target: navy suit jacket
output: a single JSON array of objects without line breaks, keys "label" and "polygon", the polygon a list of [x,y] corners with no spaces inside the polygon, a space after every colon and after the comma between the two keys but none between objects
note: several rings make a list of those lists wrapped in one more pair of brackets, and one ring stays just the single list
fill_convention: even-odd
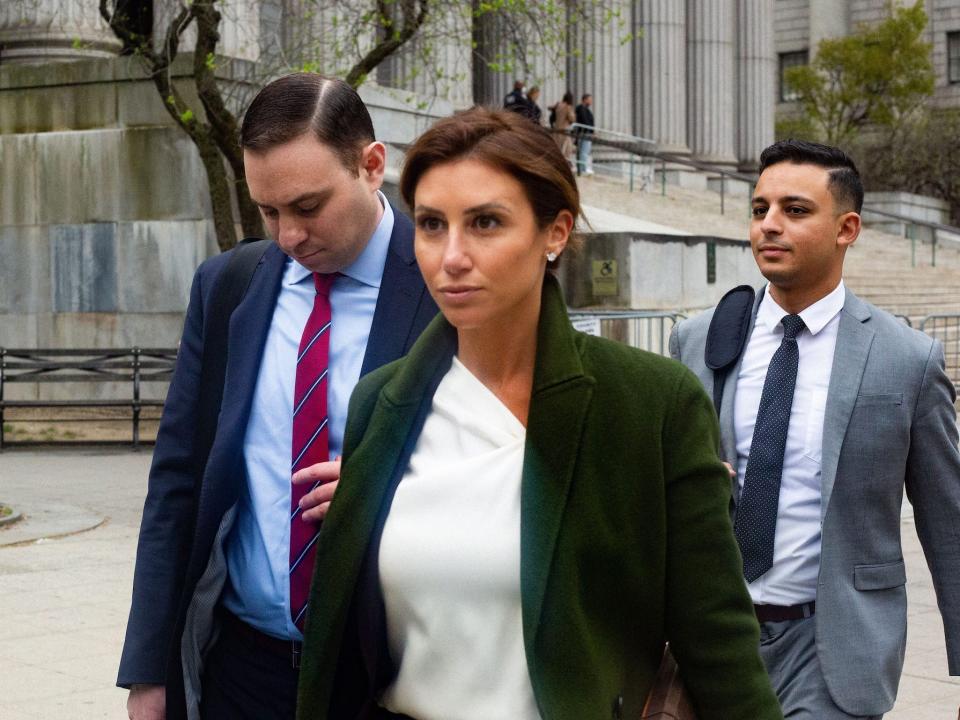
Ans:
[{"label": "navy suit jacket", "polygon": [[[230,252],[205,260],[195,275],[178,357],[159,428],[139,538],[131,608],[117,684],[151,683],[168,685],[168,718],[182,717],[183,691],[180,644],[186,610],[207,564],[224,514],[237,502],[245,474],[242,447],[263,349],[279,292],[286,256],[276,245],[270,245],[255,270],[247,292],[230,318],[224,393],[213,445],[204,472],[196,448],[199,388],[205,325],[215,280],[228,261]],[[404,355],[436,312],[414,259],[412,223],[397,211],[361,375]]]}]

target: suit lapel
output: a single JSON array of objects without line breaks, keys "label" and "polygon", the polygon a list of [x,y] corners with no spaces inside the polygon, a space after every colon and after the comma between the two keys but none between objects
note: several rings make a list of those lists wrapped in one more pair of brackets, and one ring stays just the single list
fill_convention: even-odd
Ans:
[{"label": "suit lapel", "polygon": [[521,489],[521,586],[524,636],[528,650],[533,648],[557,538],[560,528],[576,463],[583,428],[593,391],[594,379],[585,375],[572,331],[564,308],[562,295],[554,279],[549,275],[545,282],[538,336],[537,357],[528,423]]},{"label": "suit lapel", "polygon": [[[244,433],[242,429],[246,428],[266,337],[271,323],[287,256],[274,244],[268,248],[255,271],[246,294],[230,317],[224,392],[217,432],[207,471],[208,481],[232,483],[238,477],[231,466],[240,456]],[[232,468],[225,471],[227,462]]]},{"label": "suit lapel", "polygon": [[416,263],[413,248],[413,229],[411,221],[394,207],[394,225],[383,273],[376,307],[361,371],[361,376],[404,355],[409,348],[415,336],[413,331],[421,304],[430,302],[422,276]]},{"label": "suit lapel", "polygon": [[821,462],[821,521],[825,516],[835,482],[840,453],[847,428],[856,400],[875,332],[869,326],[870,310],[853,293],[847,290],[844,306],[841,312],[824,417]]},{"label": "suit lapel", "polygon": [[[731,371],[725,383],[719,420],[721,433],[722,457],[736,469],[737,459],[735,418],[734,408],[738,378],[746,350],[746,344],[735,366]],[[754,328],[759,307],[764,296],[765,288],[761,288],[757,293],[747,333],[747,345]],[[739,498],[739,482],[737,477],[732,477],[731,497],[735,505]]]},{"label": "suit lapel", "polygon": [[361,441],[350,455],[344,469],[344,476],[362,478],[363,482],[343,482],[337,491],[337,506],[352,508],[348,516],[332,512],[325,521],[317,552],[315,575],[324,582],[314,582],[310,601],[318,614],[336,620],[319,627],[307,626],[308,641],[322,645],[338,639],[328,636],[347,620],[351,601],[356,602],[358,651],[370,687],[377,687],[382,666],[380,634],[385,634],[377,565],[380,540],[394,493],[405,472],[432,403],[432,398],[456,351],[456,331],[441,318],[437,318],[424,332],[394,376],[381,390]]}]

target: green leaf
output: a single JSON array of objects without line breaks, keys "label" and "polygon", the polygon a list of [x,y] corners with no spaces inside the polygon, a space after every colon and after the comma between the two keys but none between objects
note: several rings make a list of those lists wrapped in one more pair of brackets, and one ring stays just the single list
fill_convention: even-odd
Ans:
[{"label": "green leaf", "polygon": [[921,0],[909,7],[891,6],[890,16],[875,25],[862,25],[849,36],[822,40],[810,66],[790,68],[783,78],[798,95],[802,114],[826,143],[839,144],[850,140],[863,128],[871,126],[893,129],[903,124],[933,94],[934,82],[930,44],[923,41],[928,19]]}]

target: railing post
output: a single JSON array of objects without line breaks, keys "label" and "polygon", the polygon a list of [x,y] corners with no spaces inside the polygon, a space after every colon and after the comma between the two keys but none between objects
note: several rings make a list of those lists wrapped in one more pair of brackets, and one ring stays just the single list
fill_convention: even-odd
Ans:
[{"label": "railing post", "polygon": [[916,268],[916,239],[915,226],[911,223],[905,223],[904,226],[907,238],[911,241],[911,267]]},{"label": "railing post", "polygon": [[666,163],[665,159],[661,159],[661,195],[665,197],[666,195]]},{"label": "railing post", "polygon": [[633,155],[630,156],[629,175],[629,191],[632,193],[634,190],[634,160]]},{"label": "railing post", "polygon": [[932,227],[931,253],[931,266],[936,268],[936,259],[937,237],[937,229]]},{"label": "railing post", "polygon": [[6,364],[6,349],[1,347],[0,348],[0,451],[3,451],[4,439],[4,407],[3,403],[4,395],[4,388]]},{"label": "railing post", "polygon": [[139,347],[132,347],[133,365],[133,392],[132,425],[132,439],[134,449],[139,450],[140,443],[139,438],[140,402],[140,371],[141,367],[140,357],[141,351]]}]

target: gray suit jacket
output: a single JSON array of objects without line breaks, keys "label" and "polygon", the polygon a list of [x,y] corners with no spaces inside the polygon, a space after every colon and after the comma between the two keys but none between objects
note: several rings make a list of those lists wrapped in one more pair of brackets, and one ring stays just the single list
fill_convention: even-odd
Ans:
[{"label": "gray suit jacket", "polygon": [[[818,659],[834,702],[848,714],[870,716],[885,713],[893,706],[903,663],[907,627],[906,578],[901,546],[900,511],[904,488],[914,508],[917,530],[932,574],[945,630],[950,675],[960,675],[960,459],[955,408],[956,391],[945,373],[942,345],[847,291],[841,315],[824,420],[822,459],[822,541],[816,617]],[[670,339],[670,354],[693,370],[712,394],[714,376],[704,363],[704,347],[713,309],[676,325]],[[720,421],[723,458],[735,465],[734,405],[739,366],[728,375],[723,393]],[[734,513],[739,484],[733,481]],[[763,292],[755,302],[751,329]]]}]

